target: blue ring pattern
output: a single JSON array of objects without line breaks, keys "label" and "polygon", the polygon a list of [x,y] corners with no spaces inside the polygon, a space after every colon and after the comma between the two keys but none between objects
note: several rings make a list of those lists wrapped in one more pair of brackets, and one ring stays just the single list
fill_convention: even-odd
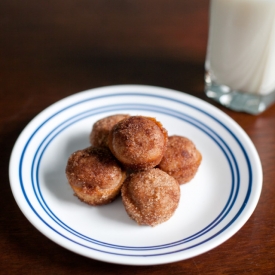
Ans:
[{"label": "blue ring pattern", "polygon": [[[52,131],[46,137],[39,146],[36,152],[32,166],[32,179],[33,189],[37,198],[37,199],[44,210],[57,224],[76,236],[98,245],[119,249],[130,250],[152,250],[161,249],[178,245],[188,242],[205,234],[223,220],[233,206],[238,194],[239,186],[239,172],[236,160],[230,149],[218,134],[214,132],[208,127],[199,121],[189,116],[182,113],[171,110],[167,108],[159,108],[153,105],[139,104],[126,105],[120,104],[98,108],[78,114],[62,123]],[[209,224],[206,228],[187,238],[173,243],[158,246],[144,247],[127,247],[109,244],[100,242],[82,235],[67,226],[55,216],[46,203],[43,197],[39,185],[38,172],[42,156],[47,147],[50,143],[59,133],[72,124],[78,121],[94,114],[123,109],[123,108],[130,109],[153,111],[167,114],[184,120],[192,124],[211,137],[219,146],[227,158],[230,168],[232,176],[232,186],[229,198],[223,210],[214,221]],[[194,108],[207,115],[219,122],[235,139],[239,144],[247,160],[248,167],[251,168],[248,158],[244,149],[239,141],[229,129],[215,118],[212,117],[204,111],[186,103],[178,101],[182,104]],[[35,210],[28,199],[24,189],[21,175],[20,173],[21,187],[27,201],[31,208],[42,221],[53,230],[59,234],[61,234],[44,221]],[[30,141],[35,134],[47,121],[44,121],[37,129],[30,138],[23,150],[20,165],[21,169],[22,167],[23,156]],[[229,224],[222,230],[215,234],[215,236],[219,234],[227,228],[237,218],[244,208],[245,204],[244,203],[239,212]],[[250,194],[252,179],[251,169],[249,169],[250,175],[250,179],[248,191],[246,196],[245,203],[248,199]],[[59,113],[75,105],[73,104],[50,117],[49,120]],[[112,254],[127,256],[139,256],[137,255],[133,255],[117,253],[111,253]],[[109,251],[104,251],[89,247],[84,245],[84,246],[101,252],[110,253]],[[143,256],[161,255],[159,254],[155,254],[151,255],[140,255]],[[203,243],[214,237],[212,235],[208,240],[204,240]],[[168,253],[176,253],[182,249]],[[194,246],[183,249],[185,250],[194,247]],[[62,236],[70,240],[70,239],[63,235]],[[96,98],[91,98],[89,100],[93,100]],[[145,95],[140,93],[137,95]],[[134,94],[126,94],[130,96]],[[169,97],[165,99],[171,100]],[[79,104],[84,101],[76,103]],[[196,246],[202,243],[200,243],[195,245]]]},{"label": "blue ring pattern", "polygon": [[[52,135],[53,131],[55,133],[46,144],[40,154],[38,161],[36,172],[36,177],[32,181],[36,183],[39,195],[45,207],[44,208],[45,212],[48,212],[48,215],[51,215],[62,227],[65,226],[70,231],[75,234],[84,239],[89,240],[89,238],[81,235],[81,234],[68,227],[59,220],[58,219],[46,204],[40,191],[38,181],[39,183],[38,175],[40,162],[44,152],[50,143],[58,134],[71,125],[76,122],[87,117],[100,113],[100,110],[92,110],[88,112],[81,113],[77,118],[73,117],[67,120],[71,122],[60,129],[59,129],[62,125],[62,124],[55,128],[42,142],[40,147],[48,137]],[[228,201],[224,209],[221,213],[208,227],[193,235],[183,240],[185,242],[192,240],[198,235],[199,236],[213,228],[213,224],[217,225],[217,220],[220,220],[220,217],[224,215],[225,210],[229,211],[232,206],[228,209],[229,201]],[[153,106],[145,105],[147,106],[137,105],[138,106],[128,104],[127,106],[123,105],[112,105],[110,109],[104,111],[118,111],[127,107],[132,110],[136,109],[137,110],[152,110]],[[157,110],[155,107],[154,111],[164,113],[170,115],[172,112],[174,117],[180,117],[178,112],[172,111],[166,108],[161,108],[161,110]],[[108,244],[104,244],[107,246],[115,248],[119,247],[121,249],[130,249],[129,247],[125,248],[121,246],[117,246]],[[229,200],[232,198],[233,189],[236,182],[232,181],[232,188],[231,193],[229,197]],[[168,245],[157,246],[159,247],[154,246],[153,249],[167,247]],[[103,244],[102,242],[98,242],[95,240],[91,239],[92,242],[104,245]],[[230,162],[229,160],[229,165],[232,166]],[[204,131],[203,128],[199,130]],[[202,124],[199,121],[198,124]],[[169,244],[170,247],[173,244]],[[132,246],[131,249],[135,249]],[[144,246],[142,249],[146,249]],[[222,151],[224,149],[221,147]],[[235,195],[236,198],[237,191]],[[36,159],[36,156],[33,158]],[[233,169],[231,166],[231,170]],[[36,196],[38,197],[38,193]],[[207,228],[211,226],[211,228]],[[149,248],[152,249],[152,247]]]}]

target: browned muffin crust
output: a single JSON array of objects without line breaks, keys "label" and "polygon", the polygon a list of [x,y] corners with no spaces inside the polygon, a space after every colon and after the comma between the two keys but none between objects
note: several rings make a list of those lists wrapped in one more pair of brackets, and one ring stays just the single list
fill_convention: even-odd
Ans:
[{"label": "browned muffin crust", "polygon": [[154,226],[168,220],[174,213],[178,206],[180,198],[180,187],[176,180],[158,168],[155,168],[134,173],[127,177],[121,189],[122,200],[128,215],[140,225],[147,225]]},{"label": "browned muffin crust", "polygon": [[156,120],[157,119],[141,116],[132,116],[122,120],[116,124],[115,124],[110,133],[109,138],[109,147],[116,158],[127,168],[131,170],[139,170],[148,169],[156,166],[161,160],[166,149],[167,141],[167,132],[164,128],[161,123]]},{"label": "browned muffin crust", "polygon": [[117,114],[111,116],[105,117],[95,122],[92,128],[90,135],[90,141],[91,145],[96,146],[103,146],[108,147],[108,139],[109,133],[114,125],[123,119],[129,117],[129,115],[127,114]]},{"label": "browned muffin crust", "polygon": [[175,135],[173,136],[169,136],[168,139],[167,149],[158,167],[172,176],[180,183],[178,184],[183,184],[189,182],[195,175],[199,167],[202,160],[202,155],[197,149],[192,141],[185,137]]},{"label": "browned muffin crust", "polygon": [[111,153],[109,149],[104,147],[92,147],[92,146],[82,150],[77,151],[69,157],[66,168],[66,175],[69,183],[74,191],[76,196],[82,201],[91,205],[100,205],[109,203],[114,200],[119,193],[123,182],[126,176],[125,172],[121,167],[119,163]]}]

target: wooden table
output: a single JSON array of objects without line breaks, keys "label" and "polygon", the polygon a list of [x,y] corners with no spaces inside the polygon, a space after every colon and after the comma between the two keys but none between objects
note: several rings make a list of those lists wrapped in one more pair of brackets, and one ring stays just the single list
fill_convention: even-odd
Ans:
[{"label": "wooden table", "polygon": [[[0,5],[0,131],[1,153],[0,164],[1,168],[0,219],[0,274],[159,274],[275,274],[275,105],[260,115],[256,116],[230,111],[207,99],[204,94],[204,63],[206,48],[208,16],[208,1],[200,0],[177,0],[173,1],[153,0],[143,1],[69,0],[27,1],[1,0]],[[153,266],[124,266],[101,262],[83,257],[66,250],[45,237],[33,227],[20,211],[11,193],[8,174],[9,159],[12,148],[19,134],[30,120],[46,107],[64,97],[86,89],[114,84],[145,84],[166,87],[190,93],[215,105],[235,120],[247,133],[255,144],[262,162],[264,179],[261,197],[255,212],[241,230],[222,245],[204,254],[191,259],[170,264]]]}]

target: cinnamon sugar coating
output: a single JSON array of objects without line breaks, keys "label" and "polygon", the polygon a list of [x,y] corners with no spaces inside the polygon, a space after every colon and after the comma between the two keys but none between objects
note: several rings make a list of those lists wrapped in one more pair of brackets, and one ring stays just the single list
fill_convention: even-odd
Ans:
[{"label": "cinnamon sugar coating", "polygon": [[82,201],[91,205],[100,205],[109,203],[115,199],[115,198],[120,192],[121,187],[126,175],[125,171],[121,167],[108,148],[100,147],[91,147],[93,146],[75,152],[69,157],[66,168],[66,175],[69,183],[74,191],[76,196]]},{"label": "cinnamon sugar coating", "polygon": [[171,218],[178,206],[180,198],[180,187],[176,180],[158,168],[155,168],[134,173],[127,177],[121,189],[122,200],[128,215],[140,225],[146,225],[155,226],[166,221]]},{"label": "cinnamon sugar coating", "polygon": [[123,119],[129,117],[129,115],[125,114],[115,114],[117,115],[113,115],[106,117],[105,117],[95,122],[92,128],[92,130],[90,134],[90,141],[91,145],[96,146],[103,146],[108,147],[108,139],[109,133],[114,125]]},{"label": "cinnamon sugar coating", "polygon": [[202,160],[202,155],[197,149],[192,141],[185,137],[179,136],[173,135],[175,136],[169,136],[168,139],[167,149],[158,167],[172,176],[180,183],[178,184],[183,184],[189,182],[195,175],[199,167]]},{"label": "cinnamon sugar coating", "polygon": [[109,138],[109,147],[114,155],[126,168],[134,171],[148,169],[156,166],[161,160],[166,149],[167,141],[167,132],[161,124],[156,119],[142,116],[132,116],[122,120],[116,124],[115,124],[110,133]]}]

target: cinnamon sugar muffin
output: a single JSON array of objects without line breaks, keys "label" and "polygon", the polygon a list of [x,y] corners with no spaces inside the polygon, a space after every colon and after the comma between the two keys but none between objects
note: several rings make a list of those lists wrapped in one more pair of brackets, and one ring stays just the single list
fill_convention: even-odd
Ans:
[{"label": "cinnamon sugar muffin", "polygon": [[197,149],[192,141],[185,137],[181,136],[173,135],[175,136],[169,136],[168,139],[167,149],[158,167],[172,176],[180,183],[178,184],[183,184],[189,182],[195,175],[200,165],[202,159],[202,155]]},{"label": "cinnamon sugar muffin", "polygon": [[167,132],[161,124],[160,122],[153,118],[141,116],[131,116],[118,122],[112,129],[109,136],[109,147],[114,155],[126,168],[134,171],[139,170],[148,169],[156,166],[161,160],[166,149],[167,141]]},{"label": "cinnamon sugar muffin", "polygon": [[90,134],[90,141],[91,145],[96,146],[103,146],[108,147],[108,139],[109,133],[114,125],[123,119],[129,117],[129,115],[125,114],[115,114],[117,115],[113,115],[106,117],[105,117],[95,122],[92,128],[92,130]]},{"label": "cinnamon sugar muffin", "polygon": [[168,220],[174,213],[178,206],[180,198],[180,187],[176,180],[158,168],[155,168],[134,173],[127,177],[121,189],[122,200],[128,215],[140,225],[146,225],[155,226]]},{"label": "cinnamon sugar muffin", "polygon": [[118,162],[111,153],[109,149],[104,147],[92,147],[92,146],[82,150],[77,151],[69,157],[66,168],[66,175],[69,183],[74,191],[76,196],[82,201],[91,205],[100,205],[109,203],[115,199],[115,198],[120,192],[121,187],[126,175],[125,171],[123,171]]}]

